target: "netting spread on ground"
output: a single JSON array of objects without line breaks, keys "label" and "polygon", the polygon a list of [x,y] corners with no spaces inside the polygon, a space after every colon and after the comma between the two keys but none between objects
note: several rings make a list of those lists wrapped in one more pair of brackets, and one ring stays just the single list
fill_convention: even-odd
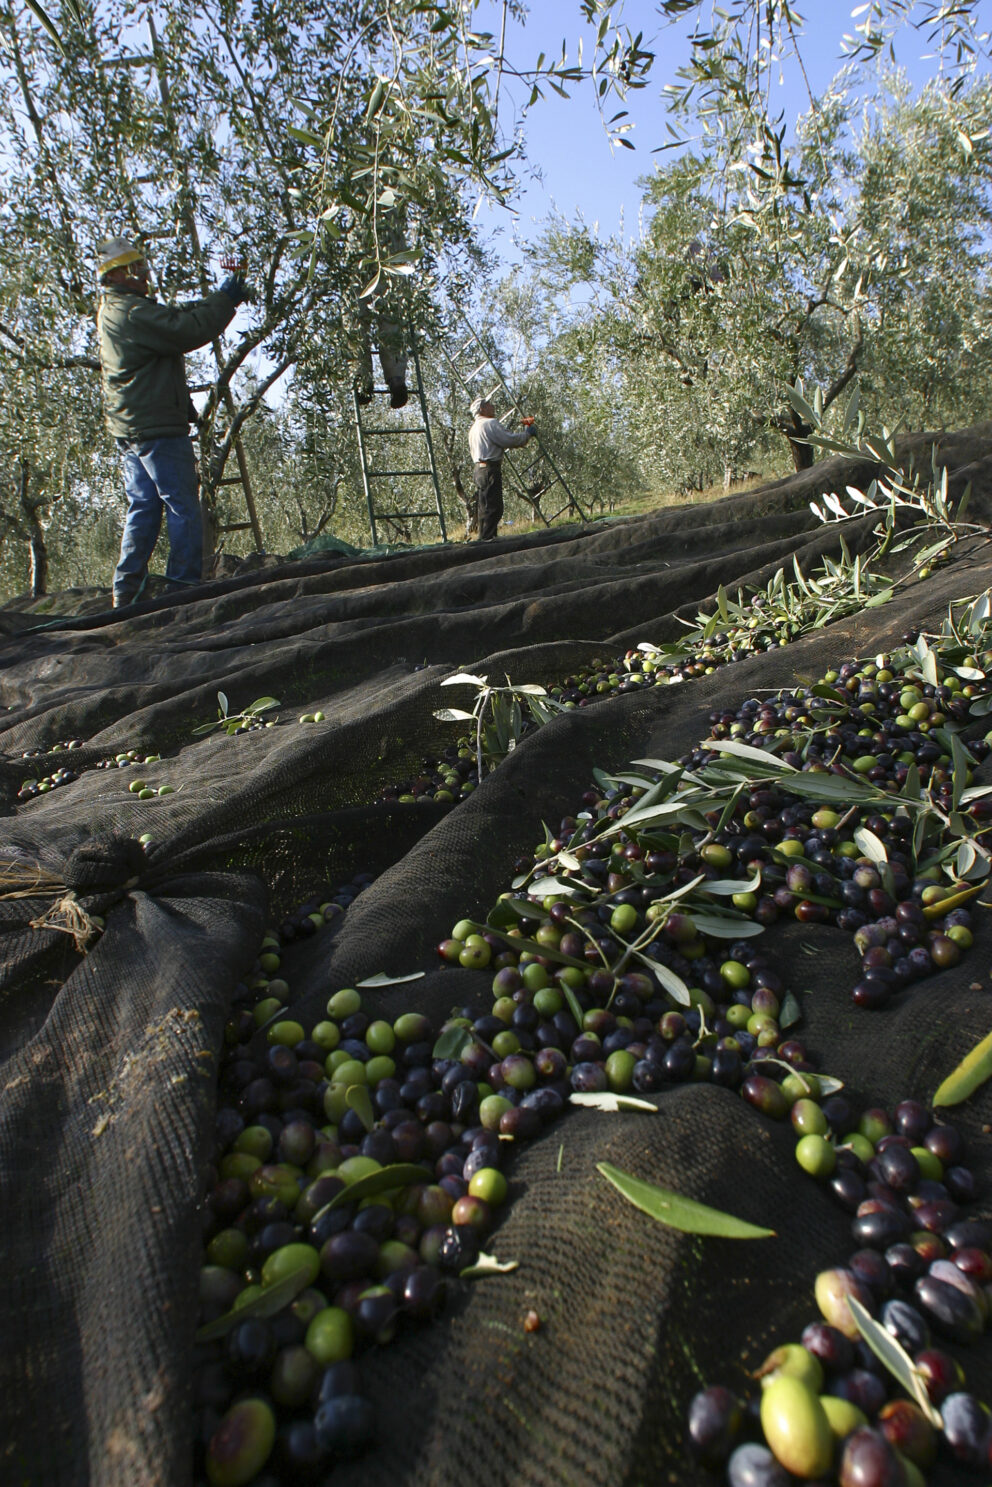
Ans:
[{"label": "netting spread on ground", "polygon": [[[957,561],[880,609],[674,690],[652,688],[562,716],[526,740],[485,784],[455,808],[374,804],[380,786],[412,772],[451,738],[431,712],[453,698],[439,684],[456,667],[543,683],[638,640],[667,640],[715,591],[836,550],[837,533],[809,516],[808,495],[864,482],[864,472],[832,461],[795,480],[706,508],[498,543],[484,555],[463,546],[364,562],[333,559],[219,584],[181,602],[36,630],[8,612],[0,655],[0,789],[6,814],[0,858],[38,864],[46,876],[34,896],[0,898],[4,952],[0,983],[0,1479],[5,1483],[185,1484],[190,1474],[189,1362],[195,1319],[202,1172],[210,1158],[217,1058],[230,993],[255,960],[264,927],[314,892],[363,870],[378,874],[335,932],[298,944],[283,959],[295,1015],[307,1026],[321,1016],[329,992],[376,973],[429,972],[423,981],[375,992],[385,1017],[414,1005],[440,1023],[456,1002],[488,1005],[490,974],[437,970],[435,946],[460,916],[484,916],[548,821],[574,811],[595,767],[618,768],[637,756],[673,759],[706,734],[708,712],[759,690],[816,678],[828,664],[894,644],[905,629],[992,583],[985,541],[966,543]],[[789,1129],[769,1125],[727,1090],[691,1085],[665,1092],[658,1117],[574,1112],[520,1152],[511,1169],[513,1201],[490,1246],[520,1270],[474,1283],[441,1320],[370,1357],[369,1383],[380,1413],[379,1444],[369,1457],[333,1472],[341,1484],[497,1482],[640,1484],[696,1481],[682,1446],[684,1404],[701,1381],[732,1379],[809,1320],[812,1277],[845,1256],[849,1224],[817,1186],[797,1176]],[[810,924],[766,937],[806,1015],[806,1039],[827,1069],[876,1102],[927,1095],[990,1024],[990,934],[980,917],[975,948],[960,967],[915,987],[877,1018],[855,1010],[848,995],[856,967],[848,936]],[[762,1246],[693,1238],[662,1227],[619,1201],[594,1170],[603,1160],[777,1230]],[[992,512],[992,426],[943,441],[952,491],[971,478],[976,520]],[[25,751],[79,738],[76,781],[19,806]],[[280,698],[284,722],[239,736],[190,734],[215,715],[219,690],[235,712],[265,693]],[[163,756],[143,773],[174,792],[142,801],[127,790],[127,773],[85,767],[131,747]],[[68,894],[108,926],[84,957],[48,911]],[[986,1092],[962,1116],[978,1177],[992,1181]],[[992,1399],[992,1358],[968,1358],[969,1388]],[[851,546],[867,540],[869,522],[846,529]],[[520,1319],[533,1306],[543,1326],[525,1334]],[[324,723],[297,724],[300,709],[324,711]],[[127,843],[146,832],[153,840],[142,858]]]}]

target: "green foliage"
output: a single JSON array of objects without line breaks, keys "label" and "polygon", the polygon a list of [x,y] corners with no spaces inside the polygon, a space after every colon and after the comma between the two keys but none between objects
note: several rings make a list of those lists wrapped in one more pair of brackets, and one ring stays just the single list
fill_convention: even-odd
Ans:
[{"label": "green foliage", "polygon": [[238,713],[230,714],[228,700],[224,692],[218,692],[218,717],[216,721],[198,726],[192,730],[194,736],[201,736],[220,728],[229,736],[246,731],[253,724],[260,720],[262,714],[280,706],[279,700],[268,696],[257,699]]},{"label": "green foliage", "polygon": [[748,1223],[734,1216],[687,1198],[671,1190],[638,1178],[609,1163],[597,1163],[597,1171],[612,1184],[626,1200],[655,1220],[683,1232],[706,1235],[729,1239],[753,1239],[774,1237],[775,1231]]},{"label": "green foliage", "polygon": [[992,155],[984,123],[992,111],[992,88],[986,79],[959,90],[951,101],[935,87],[910,100],[904,82],[893,76],[863,115],[861,100],[838,85],[799,123],[794,164],[777,176],[771,212],[760,175],[737,167],[747,112],[697,117],[701,135],[695,148],[646,180],[645,225],[636,243],[598,241],[584,224],[553,223],[531,255],[528,275],[516,274],[504,289],[508,317],[558,372],[571,356],[603,428],[612,416],[622,447],[636,460],[641,478],[666,488],[700,488],[766,457],[773,442],[784,440],[797,468],[812,463],[811,420],[780,391],[800,380],[821,389],[820,422],[833,429],[857,377],[866,413],[876,422],[900,414],[912,427],[962,424],[984,416],[992,359],[988,291],[992,267]]},{"label": "green foliage", "polygon": [[508,676],[506,687],[491,686],[485,676],[458,673],[442,682],[442,686],[466,684],[476,687],[476,699],[471,711],[450,708],[434,711],[434,717],[443,722],[474,723],[477,766],[479,777],[492,770],[517,746],[526,722],[540,726],[565,709],[562,704],[548,697],[543,687],[533,684],[512,684]]},{"label": "green foliage", "polygon": [[[161,296],[196,297],[214,284],[216,260],[236,247],[260,293],[257,306],[241,311],[220,353],[190,359],[206,394],[200,413],[203,494],[220,524],[244,518],[239,494],[220,486],[236,435],[250,443],[268,549],[286,549],[332,528],[357,544],[367,539],[350,419],[350,382],[371,313],[409,321],[436,345],[446,332],[439,284],[456,305],[483,291],[484,267],[474,236],[473,209],[482,196],[508,201],[525,158],[518,130],[500,124],[500,79],[523,79],[533,101],[592,83],[610,136],[626,146],[629,116],[608,109],[646,85],[659,60],[602,0],[577,0],[573,14],[597,29],[587,61],[513,57],[481,26],[479,1],[450,7],[395,0],[380,9],[358,1],[278,0],[261,10],[243,0],[165,0],[154,25],[124,0],[53,8],[0,0],[0,370],[8,393],[1,406],[0,579],[6,590],[43,585],[48,527],[57,582],[107,580],[122,506],[114,452],[102,432],[95,364],[93,255],[98,240],[117,231],[144,234]],[[784,434],[797,461],[809,458],[804,419],[776,391],[800,378],[823,389],[826,416],[857,371],[867,407],[920,424],[967,421],[983,410],[992,353],[988,310],[990,85],[971,81],[989,40],[977,30],[978,6],[878,0],[861,17],[847,50],[872,64],[899,24],[915,25],[948,63],[937,87],[913,102],[897,80],[862,127],[853,100],[838,87],[817,103],[792,143],[763,107],[771,58],[798,59],[803,24],[786,0],[747,0],[709,22],[695,0],[665,0],[663,19],[695,26],[691,64],[665,92],[674,132],[691,131],[692,151],[651,178],[645,202],[649,223],[637,246],[601,242],[585,224],[553,222],[526,267],[482,299],[494,354],[540,424],[583,507],[604,510],[643,484],[698,488],[755,462]],[[449,517],[474,507],[464,448],[465,411],[428,348]],[[551,472],[539,465],[510,511],[540,515]],[[291,376],[284,428],[264,411],[270,390]]]}]

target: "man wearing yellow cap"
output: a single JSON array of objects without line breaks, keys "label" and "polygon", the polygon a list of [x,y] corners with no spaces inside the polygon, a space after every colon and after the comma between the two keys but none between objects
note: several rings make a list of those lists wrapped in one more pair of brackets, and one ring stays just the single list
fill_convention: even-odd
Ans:
[{"label": "man wearing yellow cap", "polygon": [[201,581],[203,547],[196,464],[189,428],[192,406],[184,369],[184,354],[206,345],[222,331],[248,293],[243,277],[232,273],[216,292],[182,307],[159,304],[149,296],[149,272],[143,251],[126,238],[114,238],[99,246],[98,273],[103,293],[98,315],[101,366],[107,427],[121,449],[127,507],[119,561],[113,579],[114,608],[133,603],[142,590],[165,510],[170,549],[166,578],[176,588]]}]

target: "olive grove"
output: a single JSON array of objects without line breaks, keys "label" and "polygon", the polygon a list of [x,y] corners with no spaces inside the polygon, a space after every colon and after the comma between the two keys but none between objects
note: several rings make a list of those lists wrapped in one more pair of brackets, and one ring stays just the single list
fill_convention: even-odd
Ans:
[{"label": "olive grove", "polygon": [[583,223],[554,222],[503,291],[505,312],[540,351],[549,384],[557,385],[563,361],[605,416],[622,426],[625,449],[635,449],[644,476],[673,489],[701,486],[767,458],[780,468],[812,464],[811,430],[785,392],[800,379],[808,391],[819,387],[825,413],[845,408],[855,388],[875,420],[921,427],[949,427],[985,416],[992,359],[990,228],[992,224],[992,154],[984,124],[992,106],[989,82],[972,83],[951,102],[935,88],[913,100],[896,76],[870,111],[838,87],[800,122],[792,185],[776,192],[774,212],[755,222],[766,203],[729,158],[734,116],[725,115],[703,149],[686,153],[645,180],[641,231],[633,241],[603,241]]},{"label": "olive grove", "polygon": [[[265,7],[223,0],[135,8],[124,0],[69,0],[57,15],[35,0],[0,0],[0,365],[6,394],[0,406],[0,578],[4,592],[45,588],[49,550],[59,585],[105,579],[123,507],[113,450],[102,431],[95,340],[94,248],[102,237],[126,231],[145,244],[159,295],[183,300],[214,286],[223,256],[243,258],[258,295],[215,348],[189,361],[198,396],[201,481],[213,533],[245,514],[242,492],[229,484],[236,442],[245,443],[268,545],[282,548],[332,530],[359,541],[364,519],[348,409],[367,313],[383,309],[412,324],[425,344],[452,513],[466,513],[463,399],[446,375],[446,305],[496,306],[493,356],[518,372],[530,409],[558,432],[561,454],[588,503],[611,504],[618,485],[688,485],[738,467],[784,437],[798,462],[807,457],[801,424],[781,390],[798,377],[836,399],[855,382],[886,416],[926,422],[970,417],[987,376],[988,89],[973,78],[989,51],[976,4],[874,0],[843,45],[863,79],[899,29],[915,28],[933,48],[941,74],[923,101],[895,92],[862,124],[851,79],[814,105],[793,141],[767,108],[769,68],[802,64],[802,19],[788,0],[738,0],[709,24],[699,0],[657,0],[657,23],[691,32],[690,62],[672,78],[661,75],[663,49],[626,25],[621,7],[576,0],[574,18],[597,28],[585,60],[513,57],[504,42],[506,18],[525,19],[522,0],[445,7],[420,0],[278,0]],[[598,243],[582,224],[553,223],[531,261],[500,285],[479,239],[473,211],[481,197],[510,201],[525,163],[525,111],[543,97],[591,86],[617,146],[630,146],[628,105],[652,82],[663,86],[674,153],[646,183],[644,236],[634,245]],[[523,117],[503,83],[524,86]]]}]

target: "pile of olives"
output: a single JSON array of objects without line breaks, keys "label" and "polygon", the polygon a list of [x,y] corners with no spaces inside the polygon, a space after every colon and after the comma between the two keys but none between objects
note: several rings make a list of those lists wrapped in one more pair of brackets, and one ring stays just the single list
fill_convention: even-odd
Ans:
[{"label": "pile of olives", "polygon": [[[288,1482],[365,1450],[374,1438],[375,1412],[362,1386],[361,1354],[389,1343],[399,1329],[429,1321],[444,1304],[448,1280],[473,1265],[508,1191],[497,1111],[482,1109],[472,1070],[454,1059],[435,1057],[431,1024],[415,1011],[387,1021],[369,1016],[356,989],[344,988],[329,997],[326,1017],[310,1031],[281,1014],[290,987],[278,974],[282,944],[331,926],[371,879],[364,874],[326,901],[307,904],[264,939],[256,976],[242,986],[226,1028],[215,1156],[204,1208],[205,1264],[201,1273],[201,1335],[197,1361],[198,1469],[214,1487],[232,1487],[255,1480],[264,1465]],[[266,1027],[266,1050],[259,1056],[247,1047],[259,1027]]]},{"label": "pile of olives", "polygon": [[[752,933],[786,915],[836,924],[853,935],[863,960],[855,1002],[880,1007],[902,986],[953,961],[970,946],[969,888],[915,862],[896,793],[911,777],[891,740],[905,742],[920,783],[954,800],[953,764],[968,770],[989,752],[983,739],[952,759],[942,725],[966,720],[970,701],[954,674],[923,683],[909,653],[839,669],[815,689],[779,693],[710,718],[714,736],[777,749],[801,772],[866,777],[878,788],[875,803],[833,807],[788,796],[765,778],[742,790],[732,810],[668,841],[622,824],[645,787],[596,785],[535,854],[515,864],[523,878],[550,861],[575,890],[528,901],[506,894],[485,925],[461,920],[438,948],[445,964],[493,971],[491,1010],[463,1009],[437,1031],[417,1011],[377,1020],[351,987],[332,994],[325,1018],[309,1031],[285,1013],[290,988],[280,975],[282,946],[335,925],[369,877],[304,906],[264,939],[256,972],[240,990],[226,1028],[215,1160],[207,1196],[198,1384],[198,1473],[215,1487],[318,1473],[372,1442],[376,1421],[361,1378],[362,1352],[435,1315],[453,1278],[472,1266],[509,1193],[503,1168],[514,1141],[534,1138],[564,1110],[573,1092],[656,1092],[673,1083],[704,1078],[739,1091],[759,1112],[794,1122],[798,1162],[852,1211],[859,1250],[848,1268],[856,1278],[903,1245],[903,1270],[925,1264],[923,1307],[962,1308],[933,1264],[953,1261],[956,1209],[972,1192],[949,1126],[881,1127],[878,1111],[858,1120],[789,1029],[800,1014],[770,957],[753,946]],[[739,939],[715,938],[696,924],[691,898],[673,905],[670,895],[694,879],[738,879]],[[471,789],[475,761],[466,745],[446,752],[442,782],[454,798]],[[717,752],[702,745],[682,762],[704,772]],[[882,850],[868,858],[853,837],[862,825]],[[673,976],[688,988],[688,1004],[676,1006],[667,989]],[[395,793],[422,798],[430,781],[417,780]],[[766,1480],[738,1472],[733,1487]]]},{"label": "pile of olives", "polygon": [[39,778],[27,778],[23,780],[20,788],[17,793],[16,798],[19,802],[23,803],[49,792],[78,778],[78,772],[67,767],[63,767],[47,775]]},{"label": "pile of olives", "polygon": [[[845,1265],[819,1273],[814,1286],[819,1315],[804,1328],[799,1342],[779,1345],[754,1374],[761,1393],[744,1401],[722,1384],[696,1394],[688,1409],[687,1444],[695,1459],[724,1473],[729,1487],[786,1487],[798,1478],[849,1487],[920,1487],[939,1455],[954,1466],[981,1472],[992,1464],[992,1412],[966,1389],[961,1363],[940,1344],[970,1345],[984,1335],[992,1303],[992,1222],[961,1214],[975,1191],[960,1132],[915,1100],[902,1101],[891,1116],[882,1108],[867,1109],[856,1119],[847,1098],[837,1095],[821,1104],[807,1096],[792,1106],[793,1123],[804,1130],[811,1109],[818,1111],[837,1164],[830,1184],[840,1205],[853,1213],[852,1238],[857,1246]],[[847,1302],[855,1299],[902,1348],[918,1374],[923,1400],[904,1397],[864,1337]]]},{"label": "pile of olives", "polygon": [[439,758],[425,758],[423,771],[420,775],[398,781],[384,788],[378,797],[381,801],[408,804],[430,801],[453,803],[467,798],[479,782],[475,751],[467,740],[462,740],[457,744],[446,748]]},{"label": "pile of olives", "polygon": [[[53,790],[78,778],[78,771],[64,766],[41,777],[24,779],[16,796],[16,800],[23,803]],[[75,750],[82,747],[82,741],[75,739],[58,741],[49,750],[40,748],[24,750],[19,757],[24,760],[46,757],[50,753]]]},{"label": "pile of olives", "polygon": [[161,754],[153,754],[142,756],[138,750],[128,750],[95,762],[93,768],[101,770],[116,769],[125,769],[135,765],[142,764],[146,765],[161,762]]},{"label": "pile of olives", "polygon": [[[785,762],[806,775],[830,774],[834,783],[866,777],[878,793],[876,804],[861,805],[853,783],[851,799],[832,806],[794,796],[774,778],[754,781],[714,830],[688,833],[699,844],[694,851],[681,849],[687,833],[664,842],[650,828],[605,835],[604,828],[623,817],[644,791],[631,783],[585,794],[583,815],[564,819],[556,837],[517,864],[522,873],[565,850],[582,865],[570,879],[579,895],[558,912],[585,943],[570,935],[570,953],[607,965],[624,955],[603,931],[615,914],[626,913],[629,933],[641,930],[654,914],[668,913],[658,902],[699,874],[705,879],[760,876],[760,887],[733,895],[733,906],[765,926],[785,915],[807,923],[831,923],[853,935],[861,960],[861,977],[852,992],[855,1003],[871,1010],[885,1005],[901,987],[957,963],[972,942],[971,917],[965,905],[977,888],[968,882],[942,882],[941,866],[924,860],[941,843],[931,840],[917,860],[913,842],[915,819],[898,794],[914,768],[918,792],[928,788],[937,806],[948,812],[972,777],[972,766],[988,757],[990,744],[983,737],[965,745],[942,731],[948,716],[964,722],[971,702],[953,672],[939,685],[889,682],[907,662],[906,653],[857,666],[850,662],[816,688],[747,699],[736,712],[711,713],[712,736],[766,749],[772,744]],[[722,990],[717,967],[684,964],[704,954],[689,917],[673,916],[648,953],[713,995]],[[698,774],[720,758],[718,751],[703,744],[678,762]],[[853,713],[834,699],[832,682],[840,680],[857,698],[874,688],[880,699],[856,704]],[[987,817],[988,803],[979,797],[963,810],[979,828]],[[855,839],[861,828],[869,833],[876,855],[867,858]],[[553,945],[553,927],[531,923],[520,928],[533,939],[538,927]],[[958,750],[958,780],[954,779],[951,750]],[[921,713],[913,719],[899,709],[908,705]]]},{"label": "pile of olives", "polygon": [[[773,642],[764,634],[749,635],[737,645],[726,634],[713,637],[712,643],[703,644],[693,658],[667,662],[652,654],[630,649],[607,665],[595,659],[588,669],[547,687],[548,696],[568,709],[583,707],[653,685],[663,686],[710,674],[719,666],[740,660],[756,651],[768,649]],[[449,804],[465,798],[480,783],[473,740],[465,735],[438,757],[426,757],[420,775],[391,783],[377,798],[407,805],[431,800]],[[517,742],[539,726],[532,718],[523,718]]]}]

